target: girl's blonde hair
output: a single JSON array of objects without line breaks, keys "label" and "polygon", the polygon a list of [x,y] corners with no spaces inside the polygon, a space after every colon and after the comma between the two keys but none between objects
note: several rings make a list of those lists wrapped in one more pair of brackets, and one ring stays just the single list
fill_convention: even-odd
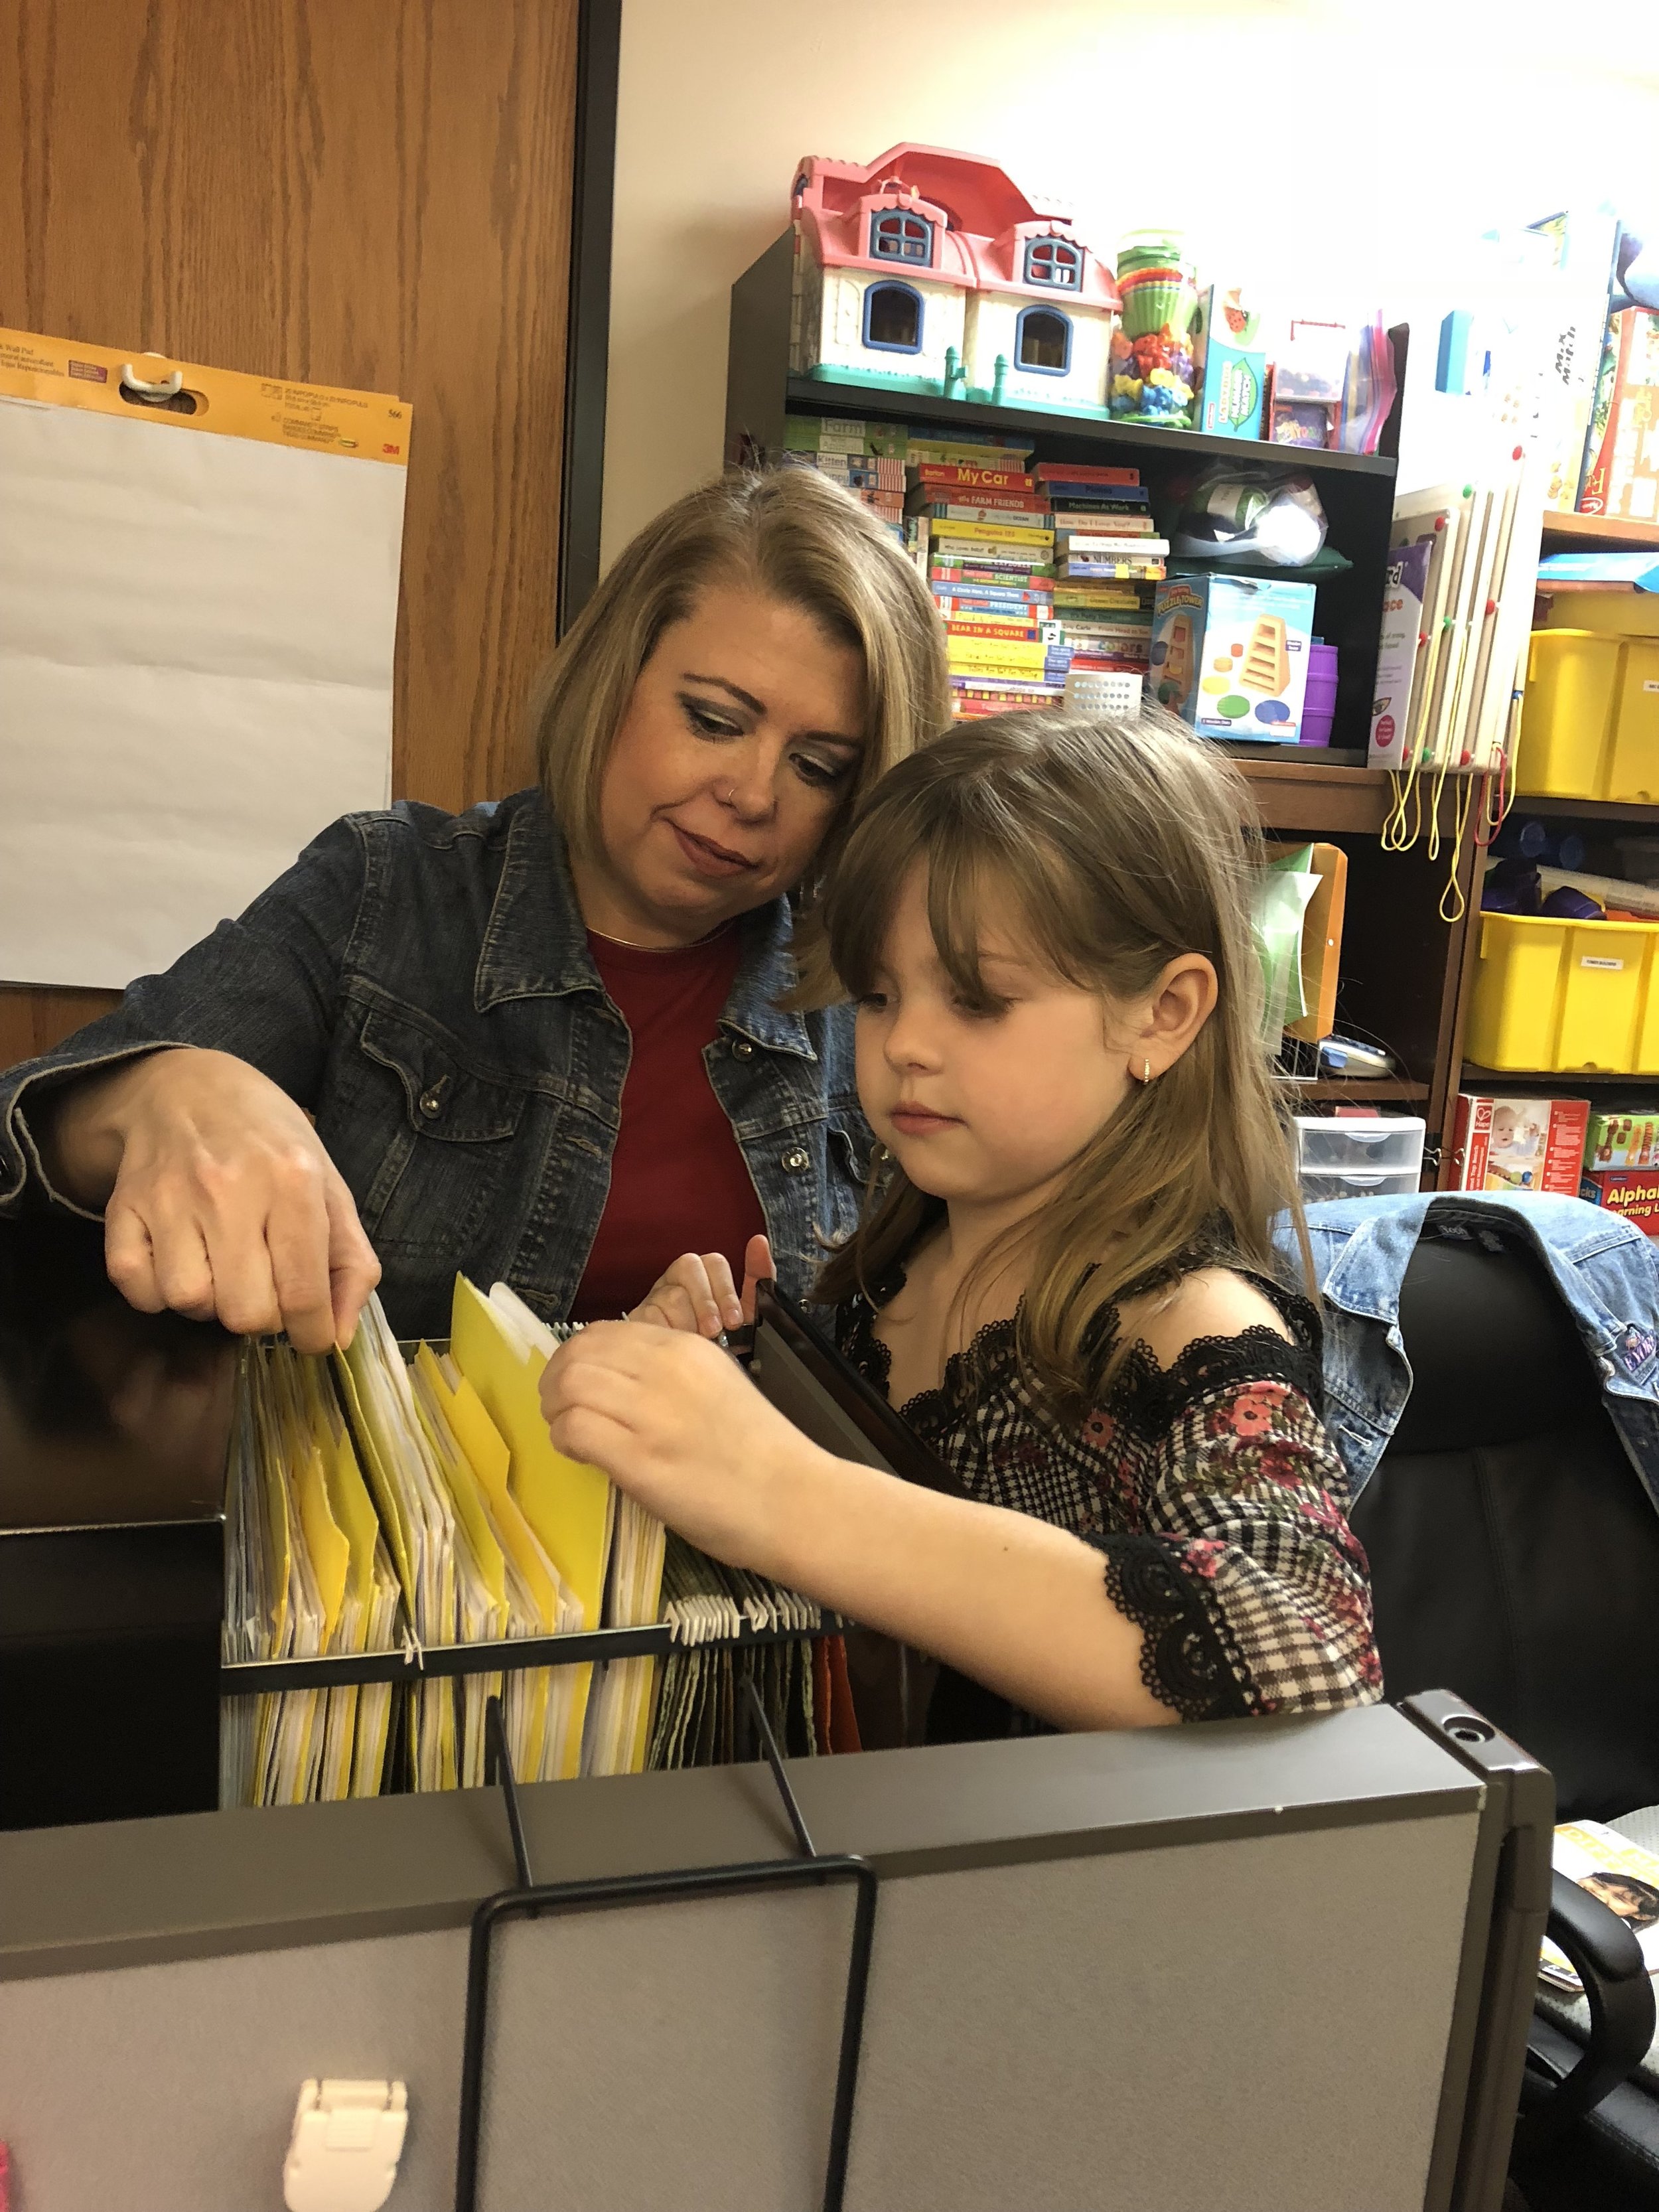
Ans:
[{"label": "girl's blonde hair", "polygon": [[[896,900],[911,868],[925,863],[932,933],[947,975],[969,1006],[997,1006],[980,966],[978,921],[988,892],[1010,897],[1032,953],[1055,974],[1121,1004],[1146,995],[1172,958],[1195,951],[1212,962],[1220,987],[1216,1008],[1182,1058],[1148,1085],[1134,1081],[1121,1107],[1077,1158],[1057,1195],[986,1261],[987,1273],[1019,1242],[1031,1255],[1019,1350],[1032,1382],[1061,1406],[1085,1403],[1103,1381],[1098,1315],[1133,1282],[1164,1273],[1185,1249],[1215,1238],[1216,1255],[1274,1276],[1283,1272],[1268,1231],[1272,1216],[1288,1208],[1303,1236],[1286,1117],[1261,1036],[1261,973],[1250,929],[1250,891],[1261,842],[1245,784],[1224,757],[1160,708],[1132,720],[1092,720],[1048,711],[1022,711],[958,727],[893,770],[855,824],[825,899],[830,956],[844,988],[856,998],[873,990]],[[815,1295],[833,1302],[879,1281],[939,1211],[895,1165],[875,1177],[856,1238],[823,1270]]]},{"label": "girl's blonde hair", "polygon": [[832,863],[860,800],[888,769],[944,726],[949,717],[949,686],[942,624],[921,577],[887,529],[860,503],[814,470],[791,467],[766,474],[733,474],[684,495],[640,532],[611,566],[538,678],[530,702],[540,781],[574,854],[588,859],[599,852],[600,790],[605,765],[638,678],[665,629],[685,617],[702,589],[716,582],[750,588],[808,614],[830,638],[855,647],[863,661],[863,752],[848,799],[817,856],[818,876]]}]

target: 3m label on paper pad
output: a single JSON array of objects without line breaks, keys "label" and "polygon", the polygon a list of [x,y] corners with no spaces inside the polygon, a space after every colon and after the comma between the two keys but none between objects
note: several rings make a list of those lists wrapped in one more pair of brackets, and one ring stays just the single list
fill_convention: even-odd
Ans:
[{"label": "3m label on paper pad", "polygon": [[[393,395],[307,385],[171,361],[166,358],[0,329],[0,394],[172,427],[330,452],[399,467],[407,465],[411,410],[408,404]],[[179,372],[183,404],[137,398],[122,386],[123,372],[130,367],[136,376],[153,384]]]}]

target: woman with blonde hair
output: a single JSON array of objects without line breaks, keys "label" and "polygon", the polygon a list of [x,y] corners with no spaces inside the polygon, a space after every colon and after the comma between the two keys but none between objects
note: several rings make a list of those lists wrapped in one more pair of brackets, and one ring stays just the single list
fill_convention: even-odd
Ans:
[{"label": "woman with blonde hair", "polygon": [[949,716],[940,625],[916,571],[866,509],[809,471],[714,483],[671,506],[624,550],[555,655],[534,699],[539,786],[455,816],[412,801],[335,823],[247,909],[55,1050],[0,1078],[0,1213],[44,1198],[104,1218],[110,1276],[135,1306],[217,1318],[241,1333],[284,1328],[302,1350],[347,1340],[376,1281],[399,1334],[443,1332],[454,1273],[507,1280],[548,1319],[617,1315],[636,1303],[678,1250],[709,1251],[726,1287],[764,1236],[783,1279],[804,1290],[823,1248],[853,1228],[870,1143],[853,1091],[850,1008],[789,1011],[811,1000],[818,886],[866,791]]},{"label": "woman with blonde hair", "polygon": [[998,1735],[1033,1725],[1123,1726],[1345,1706],[1380,1694],[1364,1557],[1345,1520],[1345,1472],[1321,1419],[1320,1322],[1313,1304],[1280,1279],[1268,1223],[1295,1201],[1291,1157],[1260,1031],[1261,977],[1248,920],[1251,852],[1240,781],[1216,751],[1156,711],[1131,724],[1020,713],[957,730],[895,768],[855,823],[826,902],[833,964],[856,1005],[858,1095],[885,1156],[857,1237],[829,1261],[817,1287],[843,1351],[957,1477],[960,1496],[904,1482],[810,1444],[708,1340],[710,1281],[701,1255],[684,1255],[629,1325],[587,1329],[550,1360],[542,1386],[552,1435],[716,1557],[767,1575],[945,1662],[927,1721],[932,1739]]}]

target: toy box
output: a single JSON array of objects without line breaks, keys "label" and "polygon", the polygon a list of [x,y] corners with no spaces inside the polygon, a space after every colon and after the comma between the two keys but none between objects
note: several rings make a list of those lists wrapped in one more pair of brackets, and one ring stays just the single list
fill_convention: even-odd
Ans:
[{"label": "toy box", "polygon": [[1407,765],[1405,741],[1410,730],[1413,695],[1425,626],[1425,616],[1432,544],[1427,539],[1391,549],[1387,568],[1367,764],[1393,769]]},{"label": "toy box", "polygon": [[1631,1112],[1596,1114],[1591,1117],[1587,1132],[1583,1164],[1587,1171],[1595,1172],[1613,1170],[1659,1169],[1659,1109]]},{"label": "toy box", "polygon": [[1458,1102],[1454,1152],[1456,1188],[1516,1194],[1526,1193],[1577,1194],[1582,1173],[1589,1103],[1583,1099],[1499,1097],[1461,1092]]},{"label": "toy box", "polygon": [[1347,374],[1351,334],[1347,325],[1301,319],[1290,322],[1288,334],[1279,348],[1267,385],[1266,438],[1272,443],[1319,448],[1336,447]]},{"label": "toy box", "polygon": [[1265,352],[1259,348],[1260,317],[1255,310],[1244,305],[1240,289],[1212,285],[1201,295],[1191,329],[1195,380],[1199,391],[1197,428],[1210,434],[1255,440],[1261,438],[1267,365]]},{"label": "toy box", "polygon": [[1581,512],[1650,521],[1659,518],[1659,313],[1634,306],[1609,316],[1586,457],[1586,473],[1578,504]]},{"label": "toy box", "polygon": [[1579,1194],[1592,1204],[1602,1206],[1633,1222],[1649,1236],[1659,1239],[1659,1170],[1626,1170],[1585,1173],[1582,1179]]},{"label": "toy box", "polygon": [[1152,694],[1203,735],[1286,744],[1298,742],[1305,697],[1316,589],[1311,584],[1216,574],[1169,579],[1158,586],[1154,608],[1149,681]]}]

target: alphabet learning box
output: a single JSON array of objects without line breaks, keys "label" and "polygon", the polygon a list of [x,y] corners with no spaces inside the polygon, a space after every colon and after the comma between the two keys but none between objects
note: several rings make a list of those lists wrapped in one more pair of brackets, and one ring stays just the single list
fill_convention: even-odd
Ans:
[{"label": "alphabet learning box", "polygon": [[1304,705],[1316,592],[1313,585],[1218,573],[1170,579],[1157,586],[1148,684],[1152,695],[1206,736],[1285,744],[1298,742]]},{"label": "alphabet learning box", "polygon": [[1659,1240],[1659,1172],[1646,1170],[1588,1171],[1583,1177],[1579,1194],[1590,1203],[1602,1206],[1632,1221],[1650,1237]]}]

